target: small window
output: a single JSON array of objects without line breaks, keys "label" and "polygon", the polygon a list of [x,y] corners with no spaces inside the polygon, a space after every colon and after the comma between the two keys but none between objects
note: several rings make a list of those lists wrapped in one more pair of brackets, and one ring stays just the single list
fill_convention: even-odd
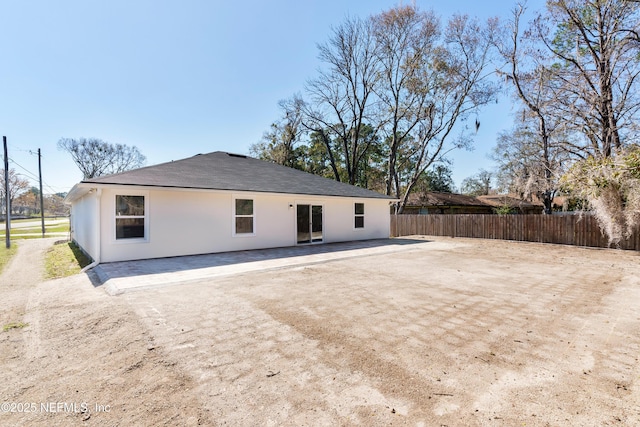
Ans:
[{"label": "small window", "polygon": [[355,228],[364,228],[364,203],[355,203],[355,222],[354,224]]},{"label": "small window", "polygon": [[115,211],[116,217],[116,239],[145,239],[145,196],[136,196],[116,195],[116,207]]},{"label": "small window", "polygon": [[235,199],[235,234],[254,234],[254,222],[253,199]]}]

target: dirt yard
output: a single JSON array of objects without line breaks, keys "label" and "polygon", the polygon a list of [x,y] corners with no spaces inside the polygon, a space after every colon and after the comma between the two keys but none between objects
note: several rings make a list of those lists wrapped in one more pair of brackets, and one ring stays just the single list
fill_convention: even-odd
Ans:
[{"label": "dirt yard", "polygon": [[640,257],[638,253],[523,243],[462,239],[426,238],[434,243],[393,253],[269,271],[255,272],[194,283],[173,285],[109,296],[86,275],[40,283],[39,264],[47,243],[27,240],[0,279],[1,325],[22,321],[29,325],[0,332],[0,425],[56,426],[79,425],[220,425],[243,426],[265,425],[552,426],[640,426]]}]

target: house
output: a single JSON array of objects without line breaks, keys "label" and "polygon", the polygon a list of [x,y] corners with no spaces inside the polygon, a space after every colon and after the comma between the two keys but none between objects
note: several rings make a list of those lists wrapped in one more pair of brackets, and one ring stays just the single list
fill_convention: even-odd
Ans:
[{"label": "house", "polygon": [[532,202],[526,201],[514,196],[502,194],[496,194],[492,195],[488,195],[478,196],[478,199],[484,203],[494,207],[496,209],[506,208],[517,214],[541,214],[544,208],[542,202]]},{"label": "house", "polygon": [[437,192],[423,192],[411,194],[403,211],[404,214],[493,214],[494,210],[491,206],[481,201],[474,197],[460,194]]},{"label": "house", "polygon": [[175,161],[82,181],[72,188],[65,200],[71,207],[71,237],[95,262],[109,262],[322,243],[383,238],[389,238],[390,221],[389,204],[395,200],[375,192],[242,155],[220,152],[213,152]]}]

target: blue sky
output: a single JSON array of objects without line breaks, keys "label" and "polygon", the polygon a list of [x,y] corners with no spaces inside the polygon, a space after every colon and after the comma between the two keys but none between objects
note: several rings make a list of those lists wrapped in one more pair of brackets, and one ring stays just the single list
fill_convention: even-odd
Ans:
[{"label": "blue sky", "polygon": [[[314,76],[319,66],[316,45],[328,39],[331,27],[340,24],[346,16],[367,16],[396,6],[398,1],[366,0],[250,0],[242,2],[227,2],[199,0],[19,1],[2,0],[0,4],[3,34],[0,40],[0,134],[8,137],[10,166],[29,179],[37,172],[37,156],[31,154],[41,148],[45,193],[67,191],[83,177],[68,154],[57,149],[59,138],[96,137],[110,142],[137,146],[147,158],[147,164],[154,164],[218,150],[245,153],[279,115],[277,102],[301,91],[306,81]],[[498,132],[511,126],[512,102],[504,97],[498,104],[482,111],[474,152],[457,152],[451,156],[456,184],[483,168],[492,168],[492,163],[487,157]],[[507,18],[516,1],[504,0],[485,2],[475,0],[417,1],[421,10],[432,9],[444,19],[459,11],[483,19],[492,16]],[[541,9],[544,0],[529,0],[530,10]]]}]

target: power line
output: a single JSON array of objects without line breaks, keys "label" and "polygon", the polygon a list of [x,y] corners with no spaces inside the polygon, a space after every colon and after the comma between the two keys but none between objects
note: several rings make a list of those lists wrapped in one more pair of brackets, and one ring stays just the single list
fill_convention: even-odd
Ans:
[{"label": "power line", "polygon": [[12,144],[8,144],[9,147],[11,147],[12,151],[31,152],[30,153],[32,152],[32,150],[28,149],[17,148],[19,147],[16,146]]},{"label": "power line", "polygon": [[9,161],[13,164],[19,167],[26,172],[31,175],[32,179],[34,179],[38,180],[38,179],[37,175],[27,169],[15,161],[14,159],[10,158],[9,157]]},{"label": "power line", "polygon": [[[29,174],[28,178],[35,180],[36,182],[40,180],[39,179],[38,176],[21,165],[14,160],[10,157],[9,156],[9,161],[22,169]],[[61,192],[62,191],[57,191],[50,185],[45,181],[43,179],[43,185],[54,194]]]}]

